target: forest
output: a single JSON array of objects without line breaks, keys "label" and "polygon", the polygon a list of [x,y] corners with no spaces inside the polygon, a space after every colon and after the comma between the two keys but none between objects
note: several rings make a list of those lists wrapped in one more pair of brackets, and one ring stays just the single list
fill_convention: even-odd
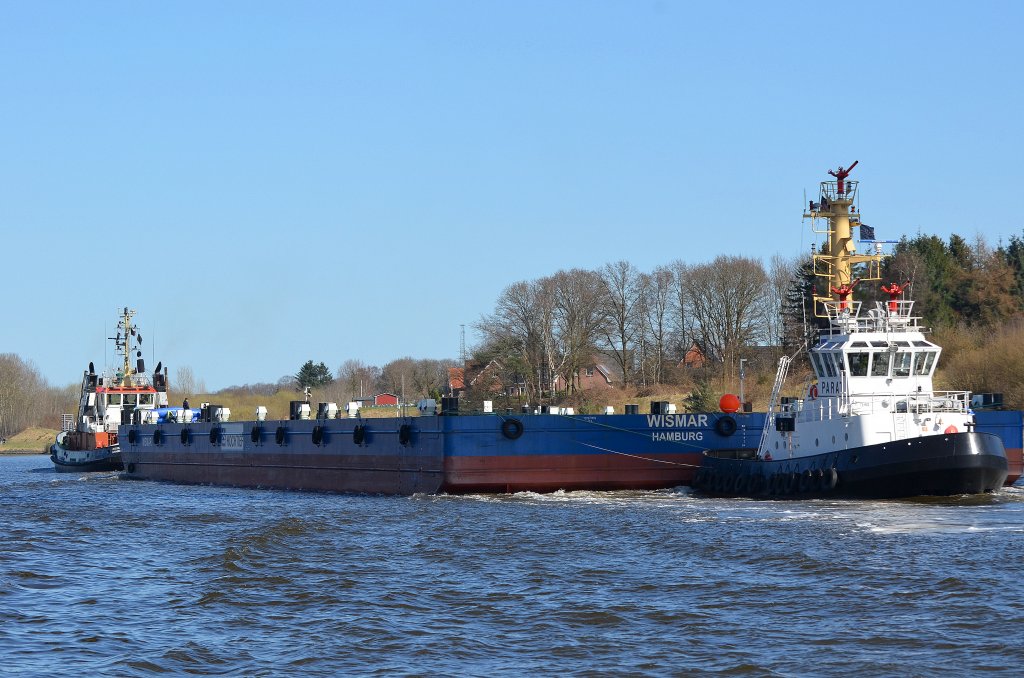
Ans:
[{"label": "forest", "polygon": [[[567,269],[542,278],[511,283],[475,325],[480,340],[462,360],[399,358],[379,367],[348,358],[333,369],[311,360],[277,381],[233,386],[210,394],[188,365],[177,368],[171,379],[172,398],[197,397],[242,405],[276,396],[284,402],[308,386],[317,400],[343,402],[384,391],[405,397],[405,402],[448,394],[450,367],[465,368],[462,398],[474,409],[482,399],[497,400],[496,406],[563,402],[587,408],[597,396],[585,393],[579,377],[596,363],[608,366],[615,383],[600,396],[609,404],[656,397],[677,398],[691,410],[714,409],[718,394],[736,389],[740,365],[744,365],[748,398],[763,409],[778,359],[783,353],[796,356],[796,382],[809,377],[804,347],[819,321],[814,317],[811,298],[826,293],[826,283],[813,275],[810,256],[800,259],[771,258],[767,263],[753,258],[722,255],[709,262],[692,264],[677,260],[646,272],[623,260],[593,270]],[[1024,236],[991,246],[980,236],[971,243],[956,234],[947,240],[920,234],[900,241],[883,261],[881,280],[864,282],[856,288],[856,298],[866,304],[883,299],[882,283],[910,280],[915,314],[921,315],[944,350],[937,387],[1003,393],[1006,407],[1024,407]],[[0,355],[0,436],[9,436],[29,427],[59,428],[61,414],[75,410],[79,384],[50,386],[32,364],[11,353]],[[697,364],[683,360],[696,350],[703,359]],[[486,368],[487,379],[472,378]]]}]

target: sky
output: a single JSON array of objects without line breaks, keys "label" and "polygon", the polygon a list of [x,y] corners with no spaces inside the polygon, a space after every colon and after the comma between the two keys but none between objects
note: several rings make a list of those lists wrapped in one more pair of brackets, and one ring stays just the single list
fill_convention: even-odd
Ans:
[{"label": "sky", "polygon": [[644,271],[679,259],[697,265],[722,254],[768,258],[804,254],[812,241],[801,210],[829,169],[858,161],[862,214],[881,239],[923,234],[983,236],[992,246],[1024,231],[1019,205],[1024,176],[1024,55],[1019,38],[1024,2],[701,3],[658,1],[156,2],[0,2],[0,351],[31,361],[52,385],[76,383],[88,362],[113,363],[108,344],[120,308],[135,308],[148,359],[191,369],[210,389],[277,380],[310,359],[335,369],[349,358],[380,365],[398,357],[458,357],[461,325],[475,344],[474,323],[490,312],[504,287],[571,267],[594,268],[625,258]]}]

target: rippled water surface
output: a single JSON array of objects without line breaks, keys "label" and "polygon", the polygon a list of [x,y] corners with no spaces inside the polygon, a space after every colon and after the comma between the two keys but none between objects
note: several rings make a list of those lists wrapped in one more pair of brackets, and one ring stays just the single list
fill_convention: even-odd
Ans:
[{"label": "rippled water surface", "polygon": [[391,497],[345,496],[184,486],[120,480],[116,474],[55,474],[46,457],[0,457],[0,664],[5,672],[39,675],[150,675],[164,673],[247,675],[436,674],[581,674],[928,675],[1024,671],[1024,490],[1017,486],[988,497],[893,502],[712,500],[691,496],[688,491]]}]

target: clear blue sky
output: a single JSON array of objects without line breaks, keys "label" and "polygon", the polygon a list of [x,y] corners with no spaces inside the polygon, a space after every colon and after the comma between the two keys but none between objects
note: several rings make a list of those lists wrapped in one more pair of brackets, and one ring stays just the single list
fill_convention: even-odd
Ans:
[{"label": "clear blue sky", "polygon": [[348,357],[379,364],[400,356],[455,357],[460,327],[489,312],[504,286],[569,267],[595,267],[624,257],[645,270],[678,258],[698,264],[724,252],[766,257],[804,252],[810,243],[800,220],[804,190],[813,192],[827,169],[859,160],[863,213],[882,238],[917,233],[984,235],[992,245],[1024,230],[1019,204],[1024,177],[1024,55],[1019,36],[1024,4],[1017,2],[684,3],[680,2],[32,2],[0,0],[0,221],[3,306],[0,315],[0,349],[33,361],[52,384],[76,382],[89,359],[103,363],[105,333],[124,304],[139,309],[138,323],[165,365],[189,365],[211,388],[276,379],[311,359],[336,367]]}]

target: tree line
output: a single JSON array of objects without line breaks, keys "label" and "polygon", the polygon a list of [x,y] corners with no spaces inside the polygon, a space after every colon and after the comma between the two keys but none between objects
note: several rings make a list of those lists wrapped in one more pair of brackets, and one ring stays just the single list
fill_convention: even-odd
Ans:
[{"label": "tree line", "polygon": [[0,354],[0,437],[8,437],[33,426],[43,426],[49,428],[60,428],[61,414],[74,411],[68,404],[74,405],[77,398],[77,386],[51,387],[42,376],[36,366],[11,353]]},{"label": "tree line", "polygon": [[[823,321],[815,315],[813,297],[829,295],[828,280],[814,275],[812,256],[788,259],[775,255],[767,263],[748,257],[722,255],[707,263],[691,264],[678,260],[645,273],[626,261],[613,262],[594,270],[568,269],[538,279],[517,282],[503,289],[492,311],[476,324],[483,340],[474,353],[474,363],[500,365],[502,382],[524,384],[531,402],[552,389],[557,377],[561,377],[570,395],[577,387],[579,370],[596,359],[610,360],[621,374],[623,384],[641,387],[665,383],[693,385],[693,374],[678,369],[689,348],[695,345],[708,362],[706,370],[728,377],[736,374],[741,356],[793,354],[814,338]],[[947,240],[920,234],[900,241],[881,266],[882,282],[911,280],[916,313],[937,330],[966,326],[994,327],[1020,317],[1024,306],[1024,238],[1014,236],[993,249],[980,235],[972,245],[956,234]],[[861,284],[855,294],[867,307],[886,298],[879,284]]]}]

